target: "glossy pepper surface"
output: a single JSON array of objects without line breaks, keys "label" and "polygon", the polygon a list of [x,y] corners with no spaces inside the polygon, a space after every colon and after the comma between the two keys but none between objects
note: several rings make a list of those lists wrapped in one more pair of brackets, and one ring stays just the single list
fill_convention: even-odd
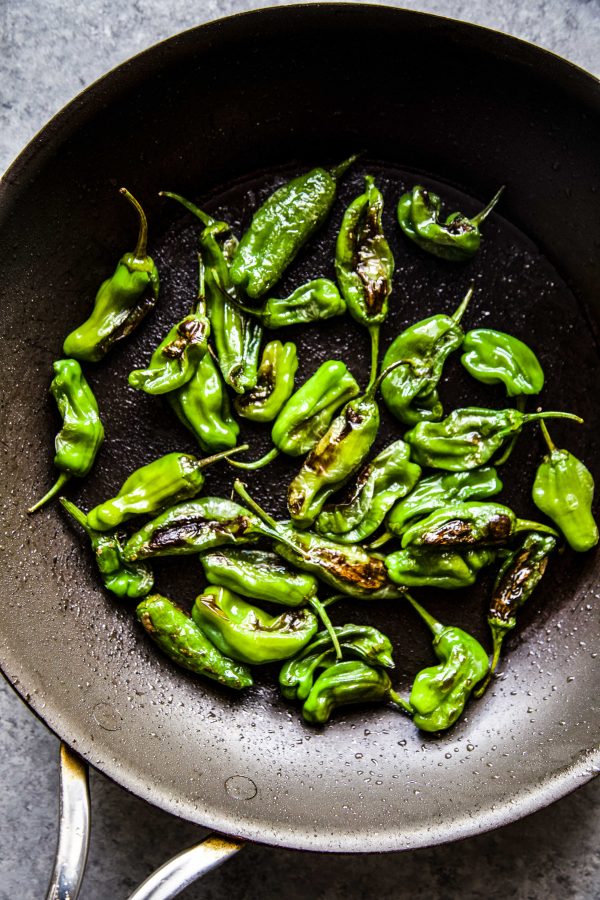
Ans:
[{"label": "glossy pepper surface", "polygon": [[412,457],[420,465],[452,471],[464,471],[484,465],[501,449],[510,438],[519,433],[525,424],[545,418],[567,418],[582,423],[581,419],[573,414],[560,412],[546,412],[526,414],[514,409],[493,410],[475,407],[468,407],[455,410],[441,422],[421,422],[405,434],[405,440],[410,444]]},{"label": "glossy pepper surface", "polygon": [[412,425],[422,421],[436,421],[442,418],[443,408],[437,390],[447,356],[462,345],[464,334],[460,322],[473,294],[471,288],[453,315],[439,314],[413,324],[396,337],[384,355],[382,364],[383,370],[400,361],[404,364],[397,367],[382,381],[381,392],[387,407],[401,422]]},{"label": "glossy pepper surface", "polygon": [[132,332],[157,302],[159,289],[159,278],[155,263],[147,253],[147,220],[141,206],[126,189],[122,188],[121,192],[135,208],[139,216],[140,226],[136,249],[122,256],[112,276],[101,284],[96,296],[92,313],[84,323],[68,335],[64,342],[63,348],[65,355],[92,362],[101,360],[114,344]]},{"label": "glossy pepper surface", "polygon": [[474,217],[469,218],[459,212],[451,213],[443,223],[441,220],[441,200],[439,196],[417,184],[411,191],[402,195],[398,203],[397,214],[399,225],[406,236],[424,250],[443,259],[454,261],[464,261],[470,259],[479,249],[481,241],[480,227],[494,208],[499,199],[503,189],[499,190],[487,206]]},{"label": "glossy pepper surface", "polygon": [[346,310],[346,304],[334,282],[325,278],[318,278],[300,286],[287,298],[268,298],[262,307],[257,309],[243,307],[245,311],[257,317],[265,328],[272,329],[321,321],[343,314]]},{"label": "glossy pepper surface", "polygon": [[585,552],[598,544],[599,536],[598,528],[593,516],[592,507],[594,492],[594,481],[590,472],[584,464],[567,450],[556,448],[543,422],[542,429],[549,451],[538,468],[533,487],[532,494],[535,505],[556,524],[572,548],[579,552]]},{"label": "glossy pepper surface", "polygon": [[55,400],[63,421],[62,427],[55,439],[55,451],[54,464],[61,474],[51,489],[28,512],[34,512],[59,493],[63,486],[72,476],[80,478],[85,477],[91,469],[104,439],[104,431],[95,397],[77,361],[72,359],[66,359],[53,362],[54,377],[49,388]]},{"label": "glossy pepper surface", "polygon": [[463,351],[461,361],[466,370],[477,380],[486,384],[504,383],[508,397],[538,394],[544,386],[544,373],[537,357],[529,347],[518,339],[508,334],[491,329],[481,329],[470,330],[465,336],[462,347]]},{"label": "glossy pepper surface", "polygon": [[438,474],[422,479],[405,498],[396,503],[387,519],[387,528],[394,534],[401,535],[411,520],[417,518],[422,518],[437,510],[456,502],[462,502],[472,499],[483,499],[493,496],[502,490],[503,485],[494,468],[490,466],[468,471]]},{"label": "glossy pepper surface", "polygon": [[245,548],[227,547],[220,550],[212,550],[202,553],[200,560],[208,583],[218,584],[249,598],[266,601],[288,607],[296,607],[306,604],[317,594],[318,582],[314,576],[306,572],[299,572],[293,567],[284,562],[277,554],[268,551]]},{"label": "glossy pepper surface", "polygon": [[231,267],[231,277],[233,284],[243,289],[249,298],[257,299],[275,285],[300,249],[324,222],[330,211],[336,195],[337,181],[356,157],[352,157],[329,171],[322,168],[316,168],[291,180],[275,190],[255,213],[233,256]]},{"label": "glossy pepper surface", "polygon": [[335,709],[347,705],[385,700],[391,696],[391,681],[385,670],[372,667],[359,660],[351,660],[337,663],[327,668],[319,675],[303,705],[302,712],[304,719],[311,724],[325,724]]},{"label": "glossy pepper surface", "polygon": [[347,498],[339,503],[324,507],[317,520],[317,531],[332,540],[342,543],[359,543],[371,535],[383,522],[386,515],[397,500],[409,492],[416,485],[421,473],[420,467],[410,461],[409,446],[399,439],[387,447],[379,454],[359,473]]},{"label": "glossy pepper surface", "polygon": [[298,364],[295,344],[290,342],[284,345],[279,341],[272,341],[265,346],[259,368],[256,385],[247,392],[236,397],[235,406],[237,413],[244,418],[259,422],[268,422],[274,420],[293,392],[295,375]]},{"label": "glossy pepper surface", "polygon": [[96,561],[104,586],[118,597],[139,598],[147,595],[152,589],[154,579],[150,567],[145,563],[127,563],[122,556],[123,549],[122,538],[115,532],[99,532],[89,527],[85,514],[66,498],[61,497],[60,502],[68,513],[84,530],[89,538]]},{"label": "glossy pepper surface", "polygon": [[200,460],[188,454],[173,452],[157,459],[133,472],[125,481],[116,496],[98,505],[88,513],[87,519],[90,527],[100,531],[105,531],[115,527],[136,515],[149,515],[164,507],[182,500],[193,497],[201,491],[205,481],[204,468],[223,458],[225,454],[219,454]]},{"label": "glossy pepper surface", "polygon": [[474,549],[451,549],[441,550],[412,546],[408,548],[393,552],[386,557],[385,562],[390,578],[396,583],[405,587],[430,587],[451,590],[467,587],[475,583],[479,572],[495,560],[496,554],[494,549],[485,547]]},{"label": "glossy pepper surface", "polygon": [[168,402],[180,421],[194,436],[204,452],[217,452],[235,448],[239,433],[239,426],[232,415],[229,399],[218,366],[209,350],[198,363],[191,379],[179,389],[167,395]]},{"label": "glossy pepper surface", "polygon": [[414,710],[413,721],[422,731],[433,732],[449,728],[460,716],[473,688],[484,678],[488,670],[488,656],[481,644],[471,635],[458,628],[445,626],[436,620],[412,598],[407,597],[433,633],[433,649],[441,664],[421,670],[415,678],[408,703]]},{"label": "glossy pepper surface", "polygon": [[284,612],[277,616],[272,616],[223,587],[209,585],[196,600],[192,612],[192,618],[214,645],[222,652],[242,662],[254,665],[276,662],[291,657],[304,647],[317,630],[317,618],[311,611],[304,609]]},{"label": "glossy pepper surface", "polygon": [[154,594],[149,596],[139,604],[136,610],[137,618],[152,639],[166,655],[179,665],[197,674],[203,675],[231,688],[238,690],[251,686],[253,682],[249,669],[244,665],[225,656],[210,642],[189,616],[168,599],[158,594]]}]

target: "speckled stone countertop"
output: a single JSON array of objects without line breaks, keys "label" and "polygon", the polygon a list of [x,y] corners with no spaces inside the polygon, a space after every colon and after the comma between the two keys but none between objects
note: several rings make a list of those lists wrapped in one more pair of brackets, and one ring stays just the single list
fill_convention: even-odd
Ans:
[{"label": "speckled stone countertop", "polygon": [[[451,845],[380,857],[327,856],[252,846],[181,895],[186,898],[282,898],[287,900],[351,898],[481,900],[568,898],[572,900],[600,899],[600,780],[596,780],[549,808],[501,830]],[[7,167],[22,147],[55,112],[92,81],[133,54],[184,29],[227,14],[277,3],[230,0],[149,0],[120,3],[113,0],[30,0],[26,3],[0,0],[0,172]],[[58,741],[0,678],[0,900],[36,900],[44,896],[55,847],[58,775]],[[160,862],[204,836],[201,828],[179,821],[133,797],[103,777],[92,772],[93,828],[88,866],[81,895],[86,900],[121,900]],[[541,45],[598,74],[600,70],[600,0],[440,0],[405,1],[394,5],[438,13],[492,27]]]}]

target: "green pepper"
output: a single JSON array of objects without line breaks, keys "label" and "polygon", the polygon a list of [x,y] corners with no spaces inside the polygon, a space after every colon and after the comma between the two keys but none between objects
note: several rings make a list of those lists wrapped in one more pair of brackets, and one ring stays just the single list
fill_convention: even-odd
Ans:
[{"label": "green pepper", "polygon": [[113,275],[102,283],[96,295],[93,311],[87,320],[67,336],[62,347],[65,355],[92,362],[101,360],[114,344],[132,332],[157,302],[159,289],[159,277],[154,261],[147,254],[147,220],[140,203],[123,187],[120,191],[134,207],[139,215],[140,225],[136,249],[122,256]]},{"label": "green pepper", "polygon": [[435,548],[476,547],[502,545],[517,534],[524,531],[537,531],[556,535],[555,531],[549,527],[534,521],[517,518],[510,508],[502,504],[487,502],[470,501],[450,504],[409,525],[402,535],[402,547],[428,547]]},{"label": "green pepper", "polygon": [[386,515],[397,500],[409,492],[417,482],[421,473],[420,467],[410,461],[408,445],[399,440],[391,444],[373,459],[358,475],[348,498],[334,505],[324,507],[317,520],[316,528],[318,532],[332,540],[342,543],[359,543],[371,535],[382,523]]},{"label": "green pepper", "polygon": [[592,505],[594,493],[594,480],[586,466],[566,449],[558,449],[552,441],[545,425],[540,423],[549,451],[538,467],[533,487],[532,496],[536,506],[554,522],[563,534],[569,544],[575,551],[585,552],[598,544],[599,532],[592,513]]},{"label": "green pepper", "polygon": [[204,468],[240,449],[245,449],[247,445],[232,451],[227,451],[199,460],[191,455],[175,452],[165,455],[134,471],[125,481],[116,496],[98,505],[88,513],[87,519],[90,527],[100,531],[106,531],[115,527],[137,515],[149,515],[168,505],[193,497],[201,491],[205,480]]},{"label": "green pepper", "polygon": [[534,352],[525,344],[515,337],[496,330],[482,328],[469,331],[464,338],[461,362],[468,372],[477,380],[485,384],[504,383],[508,397],[537,394],[542,390],[544,383],[544,373]]},{"label": "green pepper", "polygon": [[447,356],[462,345],[464,334],[460,322],[470,302],[473,292],[471,287],[452,316],[439,314],[413,324],[398,335],[385,353],[382,364],[384,369],[399,361],[403,363],[382,381],[381,390],[384,401],[389,410],[402,422],[413,425],[422,421],[436,421],[442,418],[443,410],[437,389]]},{"label": "green pepper", "polygon": [[171,507],[145,525],[130,537],[123,550],[123,558],[129,562],[157,556],[190,555],[223,545],[246,543],[260,538],[264,533],[261,522],[246,509],[232,501],[215,497],[205,497]]},{"label": "green pepper", "polygon": [[149,635],[158,645],[163,652],[179,665],[197,674],[204,675],[227,686],[239,690],[250,686],[254,683],[248,667],[223,655],[207,638],[187,614],[168,599],[158,594],[147,596],[137,607],[136,616]]},{"label": "green pepper", "polygon": [[230,402],[218,367],[209,351],[200,360],[191,379],[179,389],[167,395],[167,400],[181,422],[194,436],[203,452],[216,452],[235,448],[239,433],[239,426],[231,414]]},{"label": "green pepper", "polygon": [[405,587],[431,587],[448,590],[452,590],[470,586],[474,584],[481,569],[491,564],[497,556],[494,549],[485,547],[474,549],[449,549],[440,551],[432,548],[412,546],[387,555],[385,562],[390,578],[396,583]]},{"label": "green pepper", "polygon": [[409,522],[415,518],[422,518],[439,509],[456,502],[463,502],[472,499],[483,499],[493,496],[502,490],[503,485],[493,466],[478,469],[452,473],[442,473],[422,479],[406,497],[395,505],[387,520],[387,527],[392,534],[400,535],[404,532]]},{"label": "green pepper", "polygon": [[379,330],[388,313],[388,301],[392,288],[392,280],[394,269],[394,259],[382,227],[383,199],[371,176],[365,176],[365,192],[357,197],[345,211],[336,245],[335,267],[337,279],[351,315],[357,322],[369,329],[372,343],[371,360],[371,381],[375,381],[378,359]]},{"label": "green pepper", "polygon": [[525,424],[545,418],[566,418],[582,423],[583,419],[572,414],[561,412],[545,412],[525,414],[515,409],[493,410],[474,407],[467,407],[455,410],[441,422],[421,422],[404,435],[404,439],[410,444],[413,458],[419,465],[454,471],[464,471],[484,465],[510,438],[519,433]]},{"label": "green pepper", "polygon": [[323,724],[328,721],[334,709],[346,705],[384,700],[389,699],[392,692],[390,678],[384,670],[375,668],[357,660],[351,660],[337,663],[329,667],[319,675],[303,705],[302,712],[304,719],[311,724]]},{"label": "green pepper", "polygon": [[260,309],[256,309],[242,306],[244,311],[259,318],[262,325],[269,329],[276,329],[292,325],[305,324],[325,320],[338,315],[342,315],[346,310],[346,303],[342,298],[335,283],[325,278],[318,278],[298,287],[290,296],[284,299],[269,298]]},{"label": "green pepper", "polygon": [[122,556],[123,550],[121,537],[115,532],[105,533],[96,531],[89,526],[85,514],[64,497],[60,497],[60,502],[66,510],[84,530],[89,538],[96,561],[104,586],[118,597],[140,598],[148,594],[152,590],[154,578],[148,563],[127,563]]},{"label": "green pepper", "polygon": [[276,417],[293,392],[295,375],[298,364],[295,344],[289,343],[283,344],[279,341],[273,341],[265,345],[255,387],[235,398],[235,408],[240,416],[257,422],[270,422]]},{"label": "green pepper", "polygon": [[502,186],[487,206],[474,217],[468,218],[458,211],[449,215],[444,223],[440,221],[441,201],[439,196],[417,184],[411,191],[402,195],[399,201],[397,211],[398,222],[404,234],[424,250],[443,259],[454,261],[464,261],[471,258],[479,249],[481,241],[480,227],[496,205],[503,190]]},{"label": "green pepper", "polygon": [[301,248],[324,222],[330,211],[335,198],[338,180],[357,157],[354,156],[329,171],[319,167],[291,180],[276,190],[255,213],[248,229],[242,238],[233,257],[230,273],[233,284],[244,290],[249,298],[257,299],[275,285]]},{"label": "green pepper", "polygon": [[266,551],[244,548],[228,547],[221,550],[210,550],[201,554],[200,559],[207,582],[221,585],[246,597],[289,607],[295,607],[304,605],[317,594],[318,583],[315,577],[308,573],[296,571],[293,567],[283,562],[277,554]]},{"label": "green pepper", "polygon": [[72,359],[66,359],[53,362],[54,377],[49,388],[57,405],[64,424],[55,439],[55,451],[54,464],[61,473],[54,485],[28,512],[33,513],[58,494],[64,485],[72,476],[83,478],[89,473],[104,439],[104,431],[95,397],[77,361]]},{"label": "green pepper", "polygon": [[201,630],[221,652],[239,661],[254,665],[265,664],[286,659],[294,655],[305,646],[317,630],[318,624],[314,613],[305,609],[284,612],[275,617],[248,603],[226,588],[210,585],[196,599],[191,616]]},{"label": "green pepper", "polygon": [[487,654],[479,642],[472,636],[459,628],[444,626],[433,617],[408,594],[408,600],[430,628],[433,635],[433,649],[441,664],[421,670],[415,678],[408,703],[414,710],[413,721],[422,731],[433,732],[449,728],[460,716],[472,690],[486,675],[489,663]]},{"label": "green pepper", "polygon": [[[281,692],[285,698],[303,701],[308,697],[318,671],[328,668],[337,662],[329,633],[322,631],[292,659],[285,663],[280,672],[279,681]],[[388,638],[374,627],[349,623],[334,629],[344,656],[378,667],[395,668],[392,656],[392,645]]]}]

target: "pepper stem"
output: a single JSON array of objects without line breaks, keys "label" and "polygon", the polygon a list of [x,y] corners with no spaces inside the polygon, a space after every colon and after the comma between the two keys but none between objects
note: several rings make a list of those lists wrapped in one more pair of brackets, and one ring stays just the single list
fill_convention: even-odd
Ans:
[{"label": "pepper stem", "polygon": [[119,191],[134,207],[137,211],[139,216],[140,222],[137,244],[134,253],[135,258],[139,260],[145,259],[147,255],[147,218],[141,205],[131,193],[123,186]]},{"label": "pepper stem", "polygon": [[506,629],[496,629],[491,622],[490,625],[493,642],[493,653],[488,672],[483,682],[474,693],[474,697],[479,699],[483,696],[496,669],[500,656],[502,644],[506,633]]},{"label": "pepper stem", "polygon": [[557,531],[551,527],[532,520],[522,519],[517,518],[513,532],[515,534],[525,531],[533,531],[552,535],[558,539],[560,536]]},{"label": "pepper stem", "polygon": [[243,444],[232,448],[212,455],[199,460],[199,467],[202,468],[206,467],[222,459],[228,459],[230,455],[245,451],[250,448],[248,444]]},{"label": "pepper stem", "polygon": [[238,468],[246,470],[254,470],[262,468],[279,456],[280,452],[278,448],[275,447],[262,457],[252,462],[242,462],[235,460],[228,459],[229,464]]},{"label": "pepper stem", "polygon": [[200,252],[198,252],[198,288],[197,299],[192,308],[192,313],[199,314],[205,316],[207,308],[205,292],[205,266]]},{"label": "pepper stem", "polygon": [[234,490],[244,501],[256,515],[274,531],[279,541],[279,526],[275,519],[266,512],[249,494],[244,483],[240,479],[235,479],[233,486]]},{"label": "pepper stem", "polygon": [[158,196],[167,197],[175,200],[185,207],[188,211],[197,217],[206,228],[216,223],[215,219],[203,211],[193,203],[180,195],[169,191],[160,191]]},{"label": "pepper stem", "polygon": [[492,211],[498,202],[505,188],[503,184],[492,199],[483,210],[482,210],[474,217],[470,220],[472,225],[478,227],[488,216]]},{"label": "pepper stem", "polygon": [[575,414],[564,412],[554,411],[542,412],[531,413],[523,415],[523,423],[528,423],[526,422],[541,420],[545,418],[556,418],[569,419],[577,422],[580,424],[584,424],[584,419]]},{"label": "pepper stem", "polygon": [[414,714],[414,710],[410,703],[402,698],[396,691],[390,689],[388,696],[391,701],[402,709],[402,711],[406,713],[412,717]]},{"label": "pepper stem", "polygon": [[444,628],[444,626],[432,616],[406,591],[405,596],[424,621],[425,621],[434,635],[438,635]]},{"label": "pepper stem", "polygon": [[556,451],[556,446],[552,440],[546,425],[544,421],[540,421],[540,428],[542,432],[544,438],[550,452]]},{"label": "pepper stem", "polygon": [[356,160],[360,156],[360,152],[351,156],[337,165],[333,167],[329,170],[331,176],[334,180],[338,180],[346,171]]},{"label": "pepper stem", "polygon": [[474,284],[471,284],[465,296],[458,307],[454,313],[451,317],[453,322],[457,324],[460,322],[469,304],[474,293]]},{"label": "pepper stem", "polygon": [[370,382],[365,393],[364,397],[370,397],[374,396],[383,380],[394,370],[402,365],[407,365],[406,360],[402,359],[403,360],[398,360],[390,365],[382,372],[379,375],[373,382]]},{"label": "pepper stem", "polygon": [[88,524],[86,515],[74,504],[66,498],[61,496],[59,497],[59,501],[65,509],[70,515],[86,532],[89,536],[92,530]]},{"label": "pepper stem", "polygon": [[328,607],[334,603],[344,599],[348,599],[348,595],[342,593],[333,595],[325,599],[322,603],[323,607]]},{"label": "pepper stem", "polygon": [[377,549],[385,544],[395,537],[393,533],[389,531],[385,531],[376,539],[369,544],[368,547],[369,550]]},{"label": "pepper stem", "polygon": [[338,637],[333,626],[324,606],[316,597],[312,597],[308,601],[319,617],[330,637],[338,660],[342,658],[342,653]]},{"label": "pepper stem", "polygon": [[378,367],[379,351],[380,325],[374,325],[369,327],[369,331],[371,342],[371,358],[370,377],[367,389],[367,394],[376,380]]},{"label": "pepper stem", "polygon": [[71,477],[69,473],[63,472],[49,491],[35,504],[27,510],[29,514],[31,514],[37,511],[55,496],[56,496]]}]

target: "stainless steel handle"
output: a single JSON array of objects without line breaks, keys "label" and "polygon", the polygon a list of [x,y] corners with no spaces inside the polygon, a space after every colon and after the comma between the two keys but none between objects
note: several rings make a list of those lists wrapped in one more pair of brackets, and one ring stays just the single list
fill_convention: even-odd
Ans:
[{"label": "stainless steel handle", "polygon": [[90,816],[90,803],[87,765],[64,744],[60,746],[60,759],[59,835],[54,867],[47,894],[45,900],[76,900],[82,882],[89,846]]}]

